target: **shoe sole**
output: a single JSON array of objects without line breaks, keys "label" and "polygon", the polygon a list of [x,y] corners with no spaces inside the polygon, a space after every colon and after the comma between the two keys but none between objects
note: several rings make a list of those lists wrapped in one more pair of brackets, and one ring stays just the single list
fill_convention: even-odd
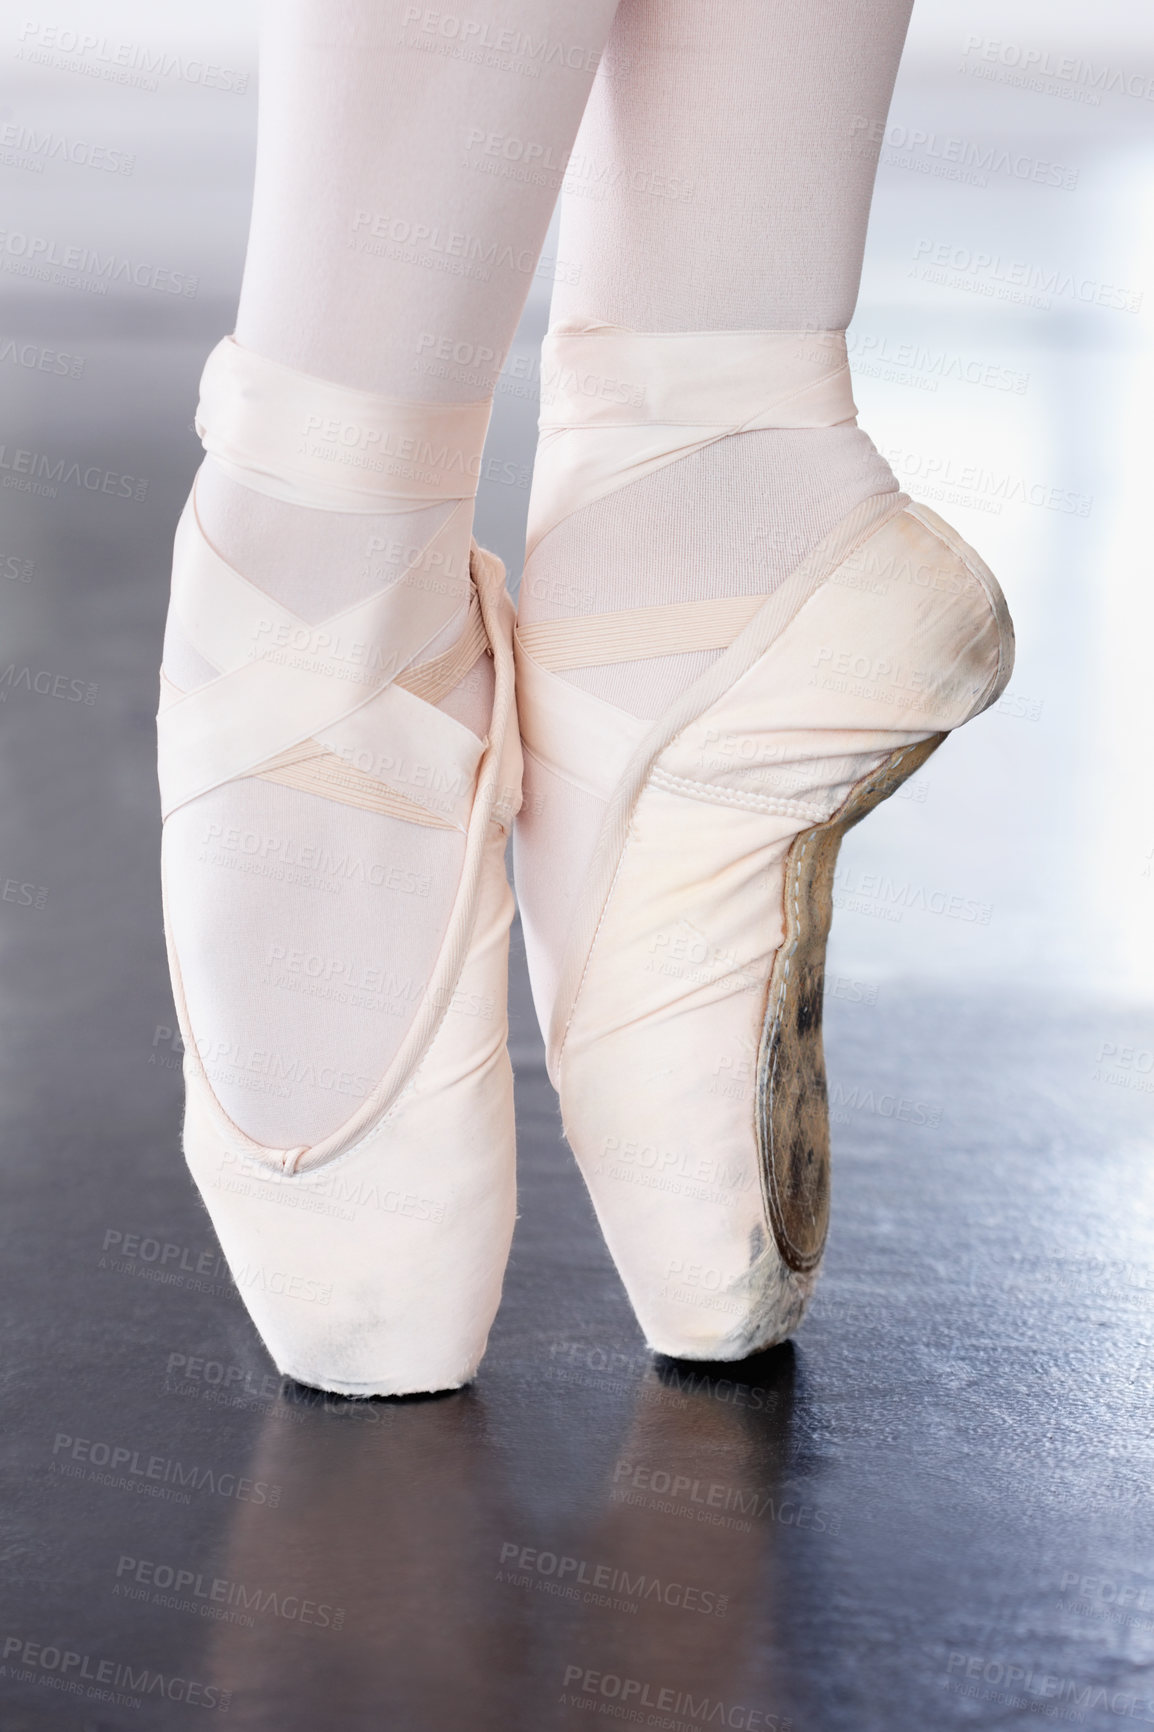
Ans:
[{"label": "shoe sole", "polygon": [[897,751],[857,785],[833,817],[801,834],[792,845],[786,859],[784,903],[785,933],[771,975],[758,1062],[755,1115],[764,1199],[780,1255],[789,1268],[803,1274],[815,1270],[822,1256],[828,1226],[830,1202],[830,1155],[827,1092],[822,1034],[825,953],[831,923],[834,873],[843,836],[920,768],[947,736],[942,732]]}]

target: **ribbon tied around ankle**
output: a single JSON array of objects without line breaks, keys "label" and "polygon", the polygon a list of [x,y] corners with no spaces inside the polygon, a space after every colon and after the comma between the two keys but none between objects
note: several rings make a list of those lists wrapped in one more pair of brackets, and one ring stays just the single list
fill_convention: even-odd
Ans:
[{"label": "ribbon tied around ankle", "polygon": [[641,333],[605,324],[589,324],[550,331],[542,346],[540,436],[529,509],[528,552],[560,521],[580,508],[715,441],[742,432],[776,428],[824,428],[855,420],[844,331],[784,331]]},{"label": "ribbon tied around ankle", "polygon": [[[303,374],[257,354],[227,336],[212,352],[204,369],[196,424],[206,450],[239,484],[295,506],[336,512],[399,513],[440,505],[447,508],[431,538],[409,566],[367,597],[325,620],[305,621],[229,566],[207,540],[197,512],[195,487],[177,532],[171,605],[186,641],[217,675],[186,693],[163,679],[158,721],[162,807],[165,814],[239,776],[257,775],[351,804],[437,826],[466,829],[482,741],[435,705],[488,645],[476,590],[477,560],[466,570],[451,570],[449,552],[458,542],[454,518],[475,496],[489,404],[435,405],[392,400]],[[421,654],[457,620],[465,626],[453,650],[422,663]]]}]

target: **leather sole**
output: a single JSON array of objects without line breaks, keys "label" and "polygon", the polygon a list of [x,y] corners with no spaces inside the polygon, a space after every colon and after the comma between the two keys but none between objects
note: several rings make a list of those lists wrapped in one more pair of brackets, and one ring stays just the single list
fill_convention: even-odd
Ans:
[{"label": "leather sole", "polygon": [[941,733],[895,752],[856,786],[833,817],[800,834],[788,851],[784,884],[784,935],[770,979],[758,1059],[755,1116],[764,1198],[780,1256],[790,1268],[803,1274],[815,1270],[823,1252],[830,1212],[830,1155],[828,1105],[822,1031],[825,955],[831,922],[834,875],[841,841],[848,831],[901,786],[929,758],[947,736]]}]

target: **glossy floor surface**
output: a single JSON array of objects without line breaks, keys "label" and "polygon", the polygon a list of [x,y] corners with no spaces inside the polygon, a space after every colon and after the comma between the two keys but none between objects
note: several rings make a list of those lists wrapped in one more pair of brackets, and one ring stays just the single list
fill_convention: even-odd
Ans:
[{"label": "glossy floor surface", "polygon": [[[5,1393],[0,1728],[90,1732],[227,1723],[250,1732],[577,1732],[607,1719],[686,1732],[880,1732],[1154,1723],[1154,1370],[1151,1365],[1154,823],[1149,784],[1151,609],[1139,443],[1149,379],[1151,263],[1149,104],[1124,85],[1084,86],[1059,69],[1022,86],[994,11],[926,8],[895,98],[855,336],[861,418],[917,495],[951,517],[1001,574],[1019,625],[1019,666],[1008,696],[848,841],[839,873],[826,1005],[835,1149],[835,1221],[819,1297],[796,1341],[735,1369],[654,1361],[643,1348],[561,1134],[518,957],[513,992],[523,1202],[503,1308],[477,1385],[442,1399],[348,1403],[280,1382],[254,1335],[179,1157],[180,1064],[161,940],[152,721],[170,535],[199,452],[189,424],[199,368],[235,306],[252,141],[252,97],[173,79],[156,92],[9,59],[14,113],[135,150],[135,174],[103,178],[67,162],[1,168],[16,227],[143,257],[200,278],[193,296],[38,281],[4,255],[0,533],[0,1139]],[[1073,7],[1021,19],[1022,45],[1147,77],[1126,8],[1106,9],[1096,47]],[[540,278],[499,396],[492,446],[519,478],[532,453],[534,349],[545,319]],[[515,565],[526,490],[490,484],[480,503],[481,536]],[[946,139],[1063,167],[1057,185],[995,161],[946,175]],[[216,8],[217,60],[251,57],[251,17]]]}]

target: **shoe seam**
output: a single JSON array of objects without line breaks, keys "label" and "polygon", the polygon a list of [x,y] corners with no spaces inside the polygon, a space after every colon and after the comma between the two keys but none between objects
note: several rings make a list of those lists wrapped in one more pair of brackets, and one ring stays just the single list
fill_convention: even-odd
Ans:
[{"label": "shoe seam", "polygon": [[768,815],[804,818],[815,824],[823,822],[827,815],[824,809],[812,803],[769,795],[758,795],[677,775],[658,766],[650,774],[648,785],[704,802],[729,807],[738,807]]}]

